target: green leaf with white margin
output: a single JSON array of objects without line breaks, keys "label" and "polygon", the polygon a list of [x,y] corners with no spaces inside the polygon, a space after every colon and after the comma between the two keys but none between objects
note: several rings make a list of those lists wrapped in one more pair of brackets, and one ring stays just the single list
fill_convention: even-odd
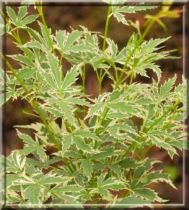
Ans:
[{"label": "green leaf with white margin", "polygon": [[170,37],[165,37],[167,38],[155,38],[157,39],[151,38],[150,40],[146,41],[145,40],[142,44],[142,47],[145,47],[145,50],[146,54],[151,53],[160,49],[164,46],[161,45],[166,42],[166,41],[170,39]]},{"label": "green leaf with white margin", "polygon": [[[55,199],[56,201],[56,198],[60,198],[60,201],[58,202],[64,203],[64,207],[65,205],[66,204],[72,204],[72,207],[75,205],[73,204],[77,204],[77,208],[79,203],[80,204],[79,200],[78,202],[82,189],[83,191],[83,188],[84,187],[73,184],[74,185],[57,186],[53,187],[50,191],[52,196],[52,200],[53,204]],[[79,207],[81,207],[80,205]]]},{"label": "green leaf with white margin", "polygon": [[147,205],[148,205],[152,203],[150,200],[145,200],[141,198],[136,196],[137,195],[133,195],[129,196],[123,199],[119,199],[122,200],[117,203],[118,204],[132,205],[132,207],[140,206],[140,208],[142,204],[142,206]]},{"label": "green leaf with white margin", "polygon": [[125,114],[132,115],[136,114],[137,110],[136,108],[131,105],[129,105],[124,102],[120,102],[122,101],[115,103],[110,103],[108,104],[109,108],[111,108],[113,111],[118,112]]},{"label": "green leaf with white margin", "polygon": [[141,177],[140,182],[144,185],[148,185],[152,183],[164,182],[168,184],[173,188],[176,189],[174,185],[170,179],[168,174],[167,173],[163,173],[163,171],[156,171],[154,172],[153,172],[146,174],[146,176]]},{"label": "green leaf with white margin", "polygon": [[16,25],[17,16],[16,15],[15,11],[9,6],[7,6],[6,9],[7,13],[11,20],[14,25]]},{"label": "green leaf with white margin", "polygon": [[31,79],[34,75],[36,71],[36,69],[32,68],[34,69],[30,68],[24,67],[26,68],[21,68],[18,73],[19,74],[17,74],[20,79],[24,80],[27,79],[25,80]]},{"label": "green leaf with white margin", "polygon": [[24,26],[32,23],[38,18],[38,15],[30,15],[26,17],[20,21],[20,26]]},{"label": "green leaf with white margin", "polygon": [[125,189],[125,185],[122,181],[111,178],[109,178],[103,182],[103,186],[105,189],[109,189],[118,190]]},{"label": "green leaf with white margin", "polygon": [[48,49],[46,50],[51,50],[53,42],[52,44],[52,42],[51,35],[50,36],[48,35],[52,33],[51,32],[51,30],[44,25],[40,22],[39,21],[39,26],[40,26],[43,39],[43,43],[46,48]]},{"label": "green leaf with white margin", "polygon": [[57,45],[58,49],[60,49],[61,50],[63,55],[66,54],[71,54],[69,53],[73,50],[74,44],[78,42],[78,41],[81,37],[83,33],[83,31],[81,31],[75,30],[70,33],[68,33],[65,31],[64,31],[61,30],[56,32],[56,36],[55,38]]},{"label": "green leaf with white margin", "polygon": [[47,55],[47,59],[49,63],[50,68],[53,74],[53,75],[58,87],[62,86],[61,85],[62,79],[62,72],[61,68],[59,64],[58,58],[53,55],[52,53],[48,52]]},{"label": "green leaf with white margin", "polygon": [[62,136],[62,154],[64,154],[70,147],[73,142],[73,139],[71,135],[64,135],[66,136]]},{"label": "green leaf with white margin", "polygon": [[84,159],[82,160],[81,161],[81,167],[83,171],[83,174],[88,178],[88,182],[90,180],[93,172],[93,165],[92,167],[93,163],[91,161],[86,159],[87,160]]},{"label": "green leaf with white margin", "polygon": [[61,191],[62,193],[73,192],[81,192],[83,189],[84,188],[78,185],[74,185],[76,184],[72,185],[68,185],[61,187],[63,186],[58,186],[53,188],[52,191],[57,191],[55,192]]},{"label": "green leaf with white margin", "polygon": [[20,203],[22,199],[20,195],[18,195],[18,193],[13,190],[8,190],[6,196],[7,204],[18,203]]},{"label": "green leaf with white margin", "polygon": [[105,51],[106,54],[111,57],[116,57],[118,51],[118,47],[116,43],[112,40],[109,38],[107,38],[106,41],[108,46],[107,47]]},{"label": "green leaf with white margin", "polygon": [[75,83],[78,78],[80,72],[78,71],[80,71],[80,67],[78,66],[74,66],[67,72],[62,84],[62,88],[63,90],[68,88]]},{"label": "green leaf with white margin", "polygon": [[127,124],[120,124],[118,123],[112,126],[107,126],[109,127],[105,130],[109,133],[109,135],[114,137],[114,138],[118,140],[122,140],[127,139],[129,143],[130,140],[129,137],[130,136],[129,134],[136,136],[135,135],[137,134],[136,131],[133,126],[131,126]]},{"label": "green leaf with white margin", "polygon": [[18,13],[18,17],[19,19],[23,19],[27,14],[27,6],[20,6],[19,9]]},{"label": "green leaf with white margin", "polygon": [[151,159],[146,158],[145,160],[141,161],[140,165],[134,169],[133,178],[131,181],[131,185],[130,183],[131,188],[136,188],[137,186],[141,186],[140,180],[143,176],[145,174],[152,168],[155,163],[158,163],[158,161]]},{"label": "green leaf with white margin", "polygon": [[28,200],[30,204],[39,204],[40,202],[40,197],[39,199],[40,192],[40,188],[41,190],[40,186],[36,185],[32,185],[28,186],[28,187],[24,189],[23,194],[24,197],[26,197],[24,198]]},{"label": "green leaf with white margin", "polygon": [[174,84],[175,84],[176,78],[177,77],[172,77],[174,78],[168,79],[169,80],[165,81],[163,85],[161,85],[160,90],[160,97],[163,99],[167,97],[169,93],[172,89]]},{"label": "green leaf with white margin", "polygon": [[67,101],[62,101],[64,100],[60,101],[61,112],[62,111],[64,115],[64,116],[68,121],[70,124],[75,125],[76,123],[76,121],[74,117],[73,111],[69,105]]},{"label": "green leaf with white margin", "polygon": [[73,137],[73,141],[76,145],[76,147],[84,152],[86,152],[90,153],[91,151],[91,147],[86,143],[82,137],[83,136],[75,135]]},{"label": "green leaf with white margin", "polygon": [[105,189],[109,189],[118,190],[125,189],[126,186],[125,185],[122,181],[118,180],[117,180],[114,178],[110,177],[106,179],[106,174],[101,174],[97,179],[97,184],[99,188]]},{"label": "green leaf with white margin", "polygon": [[66,51],[70,50],[75,42],[78,41],[78,40],[81,36],[83,33],[82,31],[74,30],[76,31],[72,31],[69,35],[66,41],[66,43],[64,47],[65,52]]},{"label": "green leaf with white margin", "polygon": [[[117,21],[122,23],[126,25],[129,25],[129,21],[127,19],[126,21],[125,14],[128,13],[135,13],[140,11],[144,11],[149,9],[153,9],[157,7],[151,6],[137,5],[139,6],[116,6],[112,7],[112,12],[111,16],[112,14],[117,20]],[[120,2],[121,4],[121,1]]]},{"label": "green leaf with white margin", "polygon": [[114,12],[113,15],[117,20],[119,22],[125,25],[129,25],[129,22],[125,19],[125,15],[123,15],[123,14],[118,12]]},{"label": "green leaf with white margin", "polygon": [[143,4],[138,4],[140,5],[130,6],[123,6],[119,7],[121,6],[116,6],[112,7],[112,13],[116,12],[123,13],[127,13],[131,14],[132,12],[132,14],[140,11],[144,11],[157,8],[157,6],[146,6]]},{"label": "green leaf with white margin", "polygon": [[24,150],[23,148],[23,153],[24,151],[29,154],[34,152],[35,153],[37,154],[42,162],[45,162],[47,158],[46,154],[42,145],[41,145],[36,141],[32,139],[29,135],[21,133],[18,130],[17,132],[19,137],[26,145]]},{"label": "green leaf with white margin", "polygon": [[6,172],[9,173],[19,173],[24,169],[26,162],[26,156],[25,158],[22,154],[22,151],[20,150],[15,150],[7,157],[6,162]]},{"label": "green leaf with white margin", "polygon": [[66,177],[58,176],[55,175],[57,174],[48,173],[42,176],[43,177],[38,178],[37,183],[40,183],[38,184],[46,186],[49,185],[60,184],[64,183]]},{"label": "green leaf with white margin", "polygon": [[136,195],[143,198],[143,199],[148,200],[152,202],[158,201],[156,202],[161,202],[161,203],[165,201],[166,200],[161,199],[154,190],[146,188],[140,188],[142,189],[138,188],[140,189],[135,189],[133,190]]},{"label": "green leaf with white margin", "polygon": [[89,108],[88,113],[86,117],[86,118],[95,116],[100,116],[106,105],[105,101],[107,97],[108,93],[103,93],[103,94],[98,96],[98,98],[96,98],[93,105]]},{"label": "green leaf with white margin", "polygon": [[67,32],[64,30],[58,30],[60,31],[56,31],[56,35],[55,38],[57,46],[57,48],[63,51],[63,53],[65,53],[63,49],[64,49],[64,46],[67,40]]},{"label": "green leaf with white margin", "polygon": [[15,12],[11,7],[7,7],[7,11],[8,15],[10,18],[13,24],[17,27],[23,27],[29,24],[34,22],[38,17],[38,15],[32,15],[26,16],[27,14],[27,7],[25,6],[21,6],[19,9],[18,14],[17,16]]},{"label": "green leaf with white margin", "polygon": [[29,60],[29,57],[27,57],[21,54],[18,54],[14,55],[8,56],[17,61],[22,65],[23,64],[29,67],[33,67],[33,63],[30,58]]},{"label": "green leaf with white margin", "polygon": [[112,156],[114,153],[114,149],[112,148],[107,148],[107,149],[98,153],[93,155],[92,158],[92,159],[97,160],[103,160],[108,157]]},{"label": "green leaf with white margin", "polygon": [[[155,63],[159,60],[169,58],[169,53],[171,52],[165,51],[161,51],[161,53],[158,51],[163,47],[162,44],[167,41],[170,37],[166,38],[155,39],[151,39],[147,41],[143,41],[142,43],[139,43],[140,39],[138,35],[134,33],[130,38],[125,47],[119,52],[113,62],[117,62],[124,65],[126,60],[128,60],[127,67],[129,69],[133,70],[133,73],[142,75],[143,76],[148,77],[147,72],[149,69],[153,71],[157,75],[158,79],[159,82],[160,78],[160,75],[161,71],[159,66]],[[132,59],[130,59],[131,54],[132,55]],[[136,50],[133,49],[138,49]]]}]

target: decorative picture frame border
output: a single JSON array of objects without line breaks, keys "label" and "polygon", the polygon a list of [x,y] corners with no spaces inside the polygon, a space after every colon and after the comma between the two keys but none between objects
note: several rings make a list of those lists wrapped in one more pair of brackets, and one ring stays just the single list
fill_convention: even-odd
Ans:
[{"label": "decorative picture frame border", "polygon": [[[189,14],[189,2],[186,0],[174,1],[175,4],[182,5],[183,9],[183,23],[182,21],[183,27],[183,73],[187,82],[187,111],[186,124],[189,125],[189,81],[188,83],[189,77],[189,58],[188,60],[189,54],[189,20],[188,22]],[[189,156],[188,151],[183,150],[183,204],[155,204],[149,208],[156,209],[162,208],[171,209],[189,209],[189,198],[186,198],[186,191],[189,191],[188,187],[189,183],[186,184],[185,173],[189,174],[189,169],[186,167],[189,167]],[[43,1],[44,6],[45,5],[57,4],[57,5],[61,4],[68,5],[79,5],[77,4],[86,5],[84,4],[96,5],[103,4],[99,1],[95,0],[89,0],[91,1],[85,0],[57,0],[47,0]],[[28,205],[21,205],[20,208],[59,208],[73,208],[81,206],[73,205],[48,204],[43,206],[35,205],[30,206]],[[2,120],[4,116],[3,112],[3,108],[0,111],[0,146],[1,144],[0,150],[0,154],[3,154],[3,125]],[[7,5],[15,5],[21,1],[17,0],[2,0],[0,3],[0,9],[2,12]],[[14,206],[7,206],[6,201],[5,194],[2,188],[0,192],[0,197],[1,201],[0,206],[3,208],[7,208],[9,207],[14,208]],[[0,183],[0,187],[3,188],[5,187],[5,180],[6,180],[4,172],[2,168],[5,168],[6,160],[0,170],[1,179],[4,181]],[[158,0],[151,1],[153,0],[145,0],[145,2],[154,5],[158,5],[162,2]],[[137,206],[127,206],[124,204],[117,204],[114,208],[132,208]],[[0,39],[0,49],[3,54],[4,39]],[[137,0],[132,0],[127,2],[127,4],[138,3],[141,1]],[[3,68],[4,66],[3,60],[0,60],[0,67]],[[189,141],[189,126],[187,126],[187,137]],[[102,205],[94,204],[92,207],[101,207]],[[84,205],[87,207],[91,207],[90,203],[90,205]]]}]

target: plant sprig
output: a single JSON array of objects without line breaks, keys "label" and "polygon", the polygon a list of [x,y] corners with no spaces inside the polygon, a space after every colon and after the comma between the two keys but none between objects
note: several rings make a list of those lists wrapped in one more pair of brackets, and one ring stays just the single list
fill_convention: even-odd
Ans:
[{"label": "plant sprig", "polygon": [[[115,6],[113,1],[105,1],[109,3],[103,34],[89,31],[85,26],[70,31],[60,30],[53,33],[47,25],[41,3],[37,3],[36,8],[38,14],[30,15],[28,11],[28,6],[20,6],[17,14],[10,6],[6,6],[7,16],[6,20],[7,34],[16,45],[20,53],[13,55],[6,55],[5,62],[8,70],[5,74],[6,80],[6,101],[17,100],[27,101],[32,107],[32,115],[41,120],[29,125],[17,125],[17,133],[24,146],[18,150],[13,150],[7,158],[6,173],[6,191],[7,205],[40,205],[44,206],[48,203],[65,205],[70,204],[78,205],[97,204],[103,205],[132,204],[139,206],[165,202],[151,186],[151,183],[164,182],[175,188],[167,173],[156,169],[156,165],[161,164],[159,160],[153,159],[148,156],[148,152],[154,147],[163,149],[172,158],[185,147],[183,128],[183,115],[184,109],[183,95],[185,91],[184,83],[176,85],[176,77],[171,78],[161,84],[161,67],[156,63],[163,59],[170,58],[170,52],[162,49],[168,38],[147,39],[149,33],[156,22],[165,28],[162,18],[178,16],[178,12],[163,8],[153,16],[148,14],[145,29],[142,31],[138,24],[126,19],[124,14],[145,11],[155,8],[150,6],[142,5],[129,6],[125,5]],[[122,49],[108,36],[111,24],[111,18],[115,18],[119,23],[124,24],[128,27],[134,27],[134,31],[125,45]],[[94,99],[86,92],[86,78],[87,65],[89,65],[96,74],[98,85],[98,94]],[[153,76],[151,85],[134,81],[137,75],[148,77],[148,70],[152,70],[157,76]],[[103,83],[105,77],[109,77],[113,89],[109,92],[103,92]],[[64,73],[61,64],[66,61],[72,66]],[[19,64],[18,69],[9,63],[10,58]],[[20,31],[27,33],[28,39],[24,41]],[[38,23],[39,27],[37,31],[29,24]],[[28,129],[32,132],[32,136],[26,133]],[[20,130],[25,128],[26,132]]]}]

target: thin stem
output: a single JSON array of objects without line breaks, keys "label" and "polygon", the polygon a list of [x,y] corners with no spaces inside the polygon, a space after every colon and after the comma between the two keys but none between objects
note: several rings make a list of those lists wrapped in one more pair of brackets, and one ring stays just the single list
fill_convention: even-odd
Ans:
[{"label": "thin stem", "polygon": [[[82,76],[81,74],[82,80],[82,91],[85,96],[86,93],[85,85],[86,81],[86,68],[84,63],[82,70]],[[84,115],[85,117],[86,112],[86,108],[87,107],[83,106]]]},{"label": "thin stem", "polygon": [[[64,57],[62,52],[60,55],[60,65],[62,68],[63,59]],[[63,70],[62,73],[62,80],[63,80],[65,76]]]},{"label": "thin stem", "polygon": [[133,80],[135,77],[135,75],[133,71],[131,71],[131,74],[129,84],[132,84]]},{"label": "thin stem", "polygon": [[22,40],[20,38],[18,29],[16,29],[14,36],[17,41],[17,43],[22,44]]},{"label": "thin stem", "polygon": [[24,83],[20,77],[18,76],[16,72],[12,66],[4,56],[3,55],[3,59],[4,59],[6,64],[12,73],[15,77],[16,79],[22,87],[25,92],[28,92],[26,87]]},{"label": "thin stem", "polygon": [[178,99],[174,104],[167,109],[167,111],[166,111],[158,118],[156,118],[158,119],[154,121],[151,125],[151,126],[146,129],[145,130],[146,133],[151,129],[162,120],[162,118],[168,115],[170,113],[168,112],[174,111],[175,111],[175,110],[178,106],[180,103],[180,102]]},{"label": "thin stem", "polygon": [[[57,140],[52,133],[53,133],[49,124],[48,125],[48,120],[45,119],[48,119],[47,115],[36,100],[30,99],[32,100],[27,100],[30,101],[31,105],[36,112],[39,116],[41,120],[45,126],[49,134],[49,135],[52,139],[57,147],[60,148],[61,146],[61,144]],[[28,90],[23,80],[19,77],[17,73],[12,66],[8,61],[6,58],[4,58],[6,63],[6,64],[13,74],[17,80],[18,82],[26,93],[27,94],[29,95],[31,92],[32,91]],[[19,34],[19,31],[17,30],[13,37],[14,37],[17,43],[22,44],[22,41]],[[25,48],[24,51],[25,52],[26,52]]]},{"label": "thin stem", "polygon": [[145,29],[140,38],[139,43],[140,44],[148,34],[150,31],[155,22],[154,18],[153,20],[152,18],[151,20]]},{"label": "thin stem", "polygon": [[98,79],[97,77],[98,81],[98,93],[99,95],[102,94],[102,79],[100,78]]},{"label": "thin stem", "polygon": [[103,113],[102,112],[102,117],[100,121],[100,126],[102,124],[106,117],[108,113],[109,109],[108,107],[105,107],[105,109]]},{"label": "thin stem", "polygon": [[[52,134],[52,132],[47,120],[45,119],[47,119],[47,115],[46,114],[41,108],[37,101],[32,100],[30,103],[31,103],[31,105],[36,112],[39,116],[41,120],[45,126],[49,134],[52,139],[56,144],[57,147],[60,147],[60,145],[58,141],[56,140]],[[10,63],[6,60],[6,64],[13,74],[17,80],[20,85],[21,85],[23,89],[26,93],[27,94],[28,94],[29,96],[30,92],[25,85],[22,79],[18,76],[16,72]],[[28,101],[30,101],[29,99]]]},{"label": "thin stem", "polygon": [[106,41],[109,27],[109,23],[111,15],[112,10],[112,6],[108,6],[108,8],[106,20],[105,27],[104,36],[103,45],[103,49],[102,47],[103,51],[104,51],[106,47]]},{"label": "thin stem", "polygon": [[51,36],[49,32],[47,24],[45,20],[44,15],[42,4],[42,2],[39,3],[42,5],[37,5],[37,10],[41,19],[42,22],[45,27],[45,31],[48,36],[49,41],[51,46],[51,48],[53,52],[54,54],[55,52],[55,48],[54,50],[53,42],[51,38]]},{"label": "thin stem", "polygon": [[[170,106],[164,113],[155,120],[154,121],[149,127],[145,129],[144,127],[141,129],[139,135],[138,133],[137,141],[140,141],[141,136],[140,133],[142,133],[142,132],[146,134],[155,126],[166,116],[168,116],[170,112],[175,112],[175,111],[180,103],[180,101],[178,100],[176,101],[175,102],[175,103]],[[137,154],[140,154],[140,159],[144,159],[142,158],[146,157],[147,154],[151,148],[151,146],[148,147],[144,149],[142,151],[140,147],[140,151],[137,151]],[[143,143],[141,146],[145,146]]]},{"label": "thin stem", "polygon": [[[115,64],[114,65],[114,61],[113,63],[110,59],[106,58],[103,58],[98,61],[100,62],[105,62],[109,63],[114,70],[115,76],[117,80],[118,78],[118,70]],[[103,74],[102,74],[100,78],[103,80],[103,79],[107,73],[108,70],[105,70]]]},{"label": "thin stem", "polygon": [[126,76],[120,81],[120,80],[116,82],[115,88],[118,88],[119,84],[121,84],[127,80],[131,75],[131,71],[128,71]]},{"label": "thin stem", "polygon": [[[103,46],[102,49],[104,53],[106,46],[107,34],[108,36],[109,23],[111,15],[112,10],[112,6],[108,6],[108,9],[106,19],[104,34]],[[98,76],[97,74],[98,84],[98,94],[100,95],[102,93],[102,89],[103,73],[101,68]]]},{"label": "thin stem", "polygon": [[133,55],[140,45],[146,36],[147,36],[151,29],[155,21],[154,19],[151,19],[151,21],[149,21],[149,23],[140,37],[140,38],[137,43],[137,44],[130,54],[128,58],[127,58],[123,67],[122,72],[119,77],[118,81],[116,85],[116,87],[128,78],[128,74],[125,78],[122,78],[129,62]]},{"label": "thin stem", "polygon": [[82,90],[85,95],[85,86],[86,76],[86,72],[85,63],[83,66],[82,73],[81,78],[82,76]]}]

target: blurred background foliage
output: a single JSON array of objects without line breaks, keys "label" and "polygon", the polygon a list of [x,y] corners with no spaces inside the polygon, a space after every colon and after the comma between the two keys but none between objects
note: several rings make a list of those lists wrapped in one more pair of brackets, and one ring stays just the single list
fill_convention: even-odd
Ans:
[{"label": "blurred background foliage", "polygon": [[[46,19],[48,25],[54,32],[59,29],[62,29],[70,31],[70,28],[78,29],[80,25],[83,25],[92,31],[103,32],[107,10],[107,6],[75,5],[70,6],[61,4],[63,5],[54,5],[44,6],[44,11]],[[173,54],[180,57],[178,59],[168,60],[164,60],[160,63],[162,71],[162,82],[168,78],[172,77],[175,74],[177,74],[177,84],[181,81],[183,70],[183,64],[182,60],[183,54],[183,19],[183,6],[172,6],[171,9],[177,11],[177,18],[164,19],[164,23],[166,27],[166,30],[157,24],[154,25],[150,33],[146,39],[153,38],[167,37],[172,36],[167,42],[166,49],[176,49],[178,50]],[[22,147],[21,143],[18,139],[13,125],[20,125],[29,124],[37,120],[29,114],[31,107],[22,101],[18,100],[13,102],[9,102],[4,108],[3,134],[4,136],[5,154],[8,155],[12,150]],[[183,191],[183,185],[182,164],[183,160],[182,157],[176,157],[172,162],[168,157],[165,152],[155,148],[150,151],[150,156],[155,156],[164,162],[165,169],[170,175],[178,189],[178,192],[168,186],[163,184],[158,185],[160,196],[167,198],[171,198],[170,203],[182,203]],[[120,49],[126,44],[128,39],[133,32],[132,28],[119,23],[112,19],[110,24],[109,37],[113,39],[118,45]],[[94,73],[88,67],[87,72],[87,76],[86,87],[87,93],[95,97],[97,92],[97,85]],[[6,54],[14,54],[19,51],[9,37],[6,37],[4,49]],[[147,14],[142,13],[138,14],[126,15],[133,20],[138,20],[141,28],[145,28],[145,17]],[[110,84],[108,78],[104,80],[103,88],[104,92],[110,90]],[[148,83],[152,80],[140,77],[142,78],[137,78],[137,80]],[[35,10],[31,5],[30,10],[31,13],[35,13]],[[68,69],[70,64],[65,63],[64,69]],[[149,13],[153,15],[159,8]],[[20,36],[27,38],[23,32]],[[16,69],[19,66],[15,63],[13,63]],[[18,6],[14,5],[13,7],[16,11]],[[37,24],[32,24],[35,29]],[[185,178],[188,179],[187,175]]]}]

